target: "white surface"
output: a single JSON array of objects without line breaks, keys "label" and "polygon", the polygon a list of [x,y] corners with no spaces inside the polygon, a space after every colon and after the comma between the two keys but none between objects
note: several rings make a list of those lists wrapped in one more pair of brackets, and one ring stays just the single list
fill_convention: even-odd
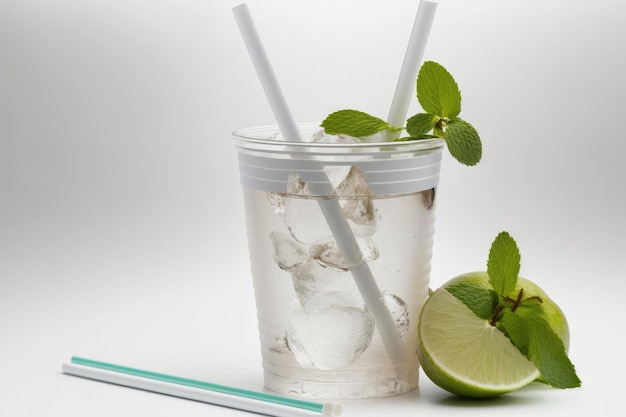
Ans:
[{"label": "white surface", "polygon": [[[233,1],[70,1],[3,0],[0,11],[0,416],[246,415],[241,412],[61,375],[61,364],[76,355],[249,389],[262,389],[254,308],[232,130],[272,122],[271,114],[232,17]],[[534,386],[491,402],[466,402],[449,396],[422,377],[420,390],[398,398],[344,403],[344,416],[484,415],[604,415],[625,404],[621,387],[625,367],[623,359],[626,227],[623,210],[626,176],[622,122],[626,115],[625,1],[448,0],[439,5],[425,56],[446,66],[456,78],[464,95],[464,117],[478,128],[484,143],[484,159],[477,168],[466,168],[444,157],[438,204],[432,279],[434,288],[459,273],[484,268],[489,244],[500,230],[509,230],[522,249],[522,274],[540,284],[568,314],[572,335],[570,355],[584,384],[580,389],[561,391]],[[417,6],[414,1],[320,0],[308,3],[273,0],[250,0],[249,5],[297,119],[318,121],[331,111],[351,106],[383,117],[388,109]]]}]

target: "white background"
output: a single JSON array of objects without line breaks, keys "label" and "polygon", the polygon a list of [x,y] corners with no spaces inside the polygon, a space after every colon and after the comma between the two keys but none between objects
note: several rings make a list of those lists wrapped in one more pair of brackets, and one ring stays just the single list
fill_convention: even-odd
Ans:
[{"label": "white background", "polygon": [[[0,0],[0,416],[246,415],[240,412],[61,375],[61,364],[75,355],[261,391],[261,367],[235,150],[229,133],[234,129],[274,122],[230,11],[239,2],[222,0]],[[484,145],[483,161],[475,168],[463,167],[446,155],[439,189],[432,280],[433,288],[462,272],[484,269],[489,245],[500,230],[510,231],[522,250],[522,274],[540,284],[566,312],[572,332],[570,355],[584,384],[580,389],[562,391],[533,386],[491,402],[467,402],[450,397],[422,376],[420,390],[397,398],[344,404],[345,416],[442,414],[449,415],[608,414],[608,410],[625,405],[621,386],[626,368],[623,362],[626,226],[623,212],[626,183],[624,121],[626,117],[626,3],[622,0],[447,0],[439,5],[425,57],[443,64],[455,77],[463,94],[463,117],[479,129]],[[296,118],[316,122],[333,110],[350,107],[386,117],[417,6],[417,1],[318,0],[314,1],[250,0],[249,5]]]}]

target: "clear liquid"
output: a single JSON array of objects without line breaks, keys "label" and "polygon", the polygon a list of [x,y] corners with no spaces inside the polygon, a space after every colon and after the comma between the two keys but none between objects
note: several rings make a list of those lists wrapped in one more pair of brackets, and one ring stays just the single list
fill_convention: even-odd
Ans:
[{"label": "clear liquid", "polygon": [[257,308],[266,389],[281,393],[316,398],[363,398],[395,395],[415,389],[418,383],[417,326],[419,312],[428,294],[428,289],[435,217],[435,189],[417,193],[392,196],[337,197],[359,244],[360,251],[371,270],[381,292],[382,300],[391,313],[402,345],[409,354],[404,363],[392,364],[373,319],[349,270],[353,265],[339,251],[315,198],[310,196],[269,193],[244,187],[249,247]]}]

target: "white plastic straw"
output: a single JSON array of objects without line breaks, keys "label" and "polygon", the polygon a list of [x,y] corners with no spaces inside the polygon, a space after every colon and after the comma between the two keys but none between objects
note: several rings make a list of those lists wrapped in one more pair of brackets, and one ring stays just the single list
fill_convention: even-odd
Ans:
[{"label": "white plastic straw", "polygon": [[281,88],[280,84],[269,59],[248,8],[247,4],[244,3],[233,8],[233,13],[246,47],[271,108],[277,123],[283,135],[287,140],[294,141],[302,141],[302,139],[295,119],[292,114]]},{"label": "white plastic straw", "polygon": [[438,3],[427,0],[421,0],[418,9],[400,72],[399,77],[388,116],[387,121],[391,126],[403,126],[407,115],[409,104],[415,93],[415,82],[419,68],[423,59],[424,53],[434,18]]},{"label": "white plastic straw", "polygon": [[[392,364],[396,367],[396,371],[401,371],[399,368],[408,358],[405,348],[400,339],[400,335],[390,312],[383,302],[382,294],[367,263],[363,261],[363,257],[355,237],[337,199],[318,199],[318,203],[339,248],[350,266],[350,271],[369,311],[375,320],[376,326]],[[302,141],[296,122],[293,117],[257,31],[246,3],[233,8],[233,13],[246,46],[282,134],[287,141]],[[310,191],[315,194],[328,195],[332,192],[332,186],[329,180],[309,184]]]},{"label": "white plastic straw", "polygon": [[251,391],[163,374],[101,362],[83,358],[73,357],[70,363],[63,364],[63,372],[67,374],[138,389],[236,409],[269,416],[284,417],[306,417],[337,416],[341,414],[342,408],[339,404],[309,402],[260,392]]}]

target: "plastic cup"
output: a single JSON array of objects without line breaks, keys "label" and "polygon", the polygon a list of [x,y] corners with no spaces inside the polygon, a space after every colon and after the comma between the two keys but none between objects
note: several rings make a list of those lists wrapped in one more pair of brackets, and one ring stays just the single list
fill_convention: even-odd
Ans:
[{"label": "plastic cup", "polygon": [[[401,142],[351,143],[287,142],[276,125],[239,130],[233,133],[237,149],[244,200],[252,277],[254,286],[266,389],[283,394],[330,399],[357,399],[390,396],[414,390],[418,386],[417,327],[420,310],[428,295],[435,218],[436,190],[444,141],[440,139]],[[339,214],[345,217],[357,247],[358,259],[339,249],[337,234],[321,210],[329,202],[338,203]],[[373,305],[370,294],[366,295],[355,271],[365,268],[372,272],[377,292]],[[320,131],[315,124],[300,124],[302,138],[311,138]],[[401,356],[390,354],[388,340],[391,336],[407,354]],[[382,305],[393,320],[386,324],[372,310]],[[392,325],[391,333],[382,329]]]}]

